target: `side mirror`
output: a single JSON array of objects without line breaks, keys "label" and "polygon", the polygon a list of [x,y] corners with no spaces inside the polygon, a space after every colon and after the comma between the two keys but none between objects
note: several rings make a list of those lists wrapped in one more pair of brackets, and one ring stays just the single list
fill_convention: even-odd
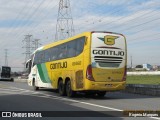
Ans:
[{"label": "side mirror", "polygon": [[31,59],[29,59],[26,63],[26,68],[30,68],[29,67],[31,63]]},{"label": "side mirror", "polygon": [[26,68],[28,68],[28,63],[26,63]]}]

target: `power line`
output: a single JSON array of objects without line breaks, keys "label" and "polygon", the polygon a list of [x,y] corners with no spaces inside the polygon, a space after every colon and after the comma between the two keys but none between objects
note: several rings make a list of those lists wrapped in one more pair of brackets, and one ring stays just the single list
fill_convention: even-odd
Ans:
[{"label": "power line", "polygon": [[[149,28],[147,27],[152,28],[153,28],[157,26],[157,24],[156,24],[153,26],[154,25],[145,27],[145,29],[143,27],[142,29],[132,33],[135,33],[133,34],[138,33],[142,31],[146,31],[147,29],[146,28]],[[127,35],[127,34],[126,33],[126,35]]]},{"label": "power line", "polygon": [[[108,13],[111,14],[113,15],[113,14],[121,12],[121,9],[115,9],[115,11],[112,10],[114,9],[110,10],[111,11],[113,11]],[[99,21],[96,23],[102,23],[103,19],[107,18],[109,16],[104,16],[106,17],[97,18],[99,19],[95,21]],[[92,22],[92,23],[87,24],[84,26],[89,26],[94,24],[96,22]],[[80,27],[82,28],[78,28],[81,29],[85,27]],[[130,1],[127,2],[127,3],[128,4]],[[89,21],[88,19],[87,21]],[[97,24],[97,26],[98,26],[98,25]]]},{"label": "power line", "polygon": [[[39,7],[36,8],[36,11],[34,11],[34,13],[32,13],[32,15],[30,19],[35,15],[35,12],[37,12],[38,9],[39,9],[40,6],[40,4]],[[19,35],[17,34],[18,36],[16,36],[16,38],[19,38],[23,33],[25,33],[26,30],[25,29]],[[38,25],[38,22],[37,22],[37,25],[32,29],[32,32],[33,30],[35,31],[36,28],[37,28]],[[49,14],[45,14],[45,16],[43,18],[46,18]],[[42,11],[43,9],[38,13],[43,14],[43,12]],[[51,8],[53,8],[58,5],[57,4]],[[47,6],[50,5],[51,3],[49,4],[49,2],[48,2]],[[26,23],[27,25],[29,25],[29,23]],[[42,4],[41,4],[42,5]],[[39,23],[40,24],[40,23]]]},{"label": "power line", "polygon": [[[127,16],[123,16],[114,21],[106,22],[105,23],[106,24],[109,25],[111,25],[111,23],[119,21],[128,17],[129,16],[126,17]],[[149,11],[148,14],[153,12],[157,10],[151,10],[153,11]],[[94,26],[93,28],[94,28],[101,25],[98,24],[99,25]],[[136,13],[138,13],[142,12],[140,11],[138,12]],[[100,26],[102,26],[103,25],[104,25],[104,23],[103,24]],[[130,16],[133,16],[131,15],[133,14],[129,15]],[[103,19],[106,17],[102,18]],[[147,14],[146,12],[145,14]],[[137,16],[136,18],[138,18]],[[135,18],[134,17],[134,19],[135,19]]]},{"label": "power line", "polygon": [[[46,14],[40,19],[42,20],[38,23],[39,22],[35,22],[37,23],[32,30],[33,31],[35,32],[37,28],[40,23],[44,22],[45,21],[41,19],[44,18],[46,19],[50,14]],[[22,34],[18,34],[20,35],[16,37],[18,38],[23,34],[24,34],[26,30],[24,30],[20,33]],[[52,9],[58,5],[59,4],[55,4],[51,9]],[[43,14],[42,11],[42,9],[39,13]],[[50,4],[49,1],[47,6],[51,4],[51,2]],[[35,15],[35,17],[36,17],[36,16]]]},{"label": "power line", "polygon": [[[18,22],[20,23],[16,25],[18,26],[9,32],[10,34],[12,31],[16,31],[19,27],[20,26],[24,23],[21,21],[22,22]],[[27,12],[29,12],[29,10],[30,10],[34,7],[35,3],[34,1],[31,6]],[[25,19],[25,15],[26,16],[25,14],[21,19],[21,20]],[[23,12],[25,9],[22,9]],[[9,33],[7,37],[10,35]],[[17,34],[19,34],[18,32]],[[29,2],[28,1],[28,3],[29,3]]]},{"label": "power line", "polygon": [[156,19],[151,20],[140,24],[129,27],[125,29],[123,29],[120,31],[132,29],[136,27],[138,27],[145,24],[155,21],[160,19],[160,18],[156,18]]},{"label": "power line", "polygon": [[127,44],[134,44],[140,42],[144,42],[145,43],[149,41],[150,42],[152,40],[152,41],[159,40],[160,40],[160,39],[159,35],[157,38],[152,38],[151,40],[145,41],[147,40],[143,40],[131,41],[132,42]]},{"label": "power line", "polygon": [[23,7],[22,10],[21,9],[17,15],[14,20],[15,20],[15,21],[12,22],[11,26],[9,27],[12,27],[8,30],[9,32],[7,35],[7,36],[10,35],[11,31],[15,28],[13,28],[15,24],[16,26],[16,22],[14,22],[17,20],[24,11],[29,3],[28,1]]},{"label": "power line", "polygon": [[[141,18],[142,17],[150,14],[156,11],[157,10],[154,10],[150,11],[141,15],[137,17],[135,17],[132,19],[127,21],[128,22],[132,21],[138,19],[136,18]],[[112,27],[114,26],[107,28],[109,29],[114,28]],[[120,24],[122,25],[117,25],[119,26],[124,25],[124,24]],[[123,19],[126,18],[128,17],[123,17]],[[125,26],[126,24],[126,23],[125,21]],[[135,21],[133,22],[136,23]],[[150,15],[149,17],[151,17]],[[139,12],[138,11],[138,13],[139,13]],[[156,14],[157,14],[157,13],[156,12]],[[131,15],[130,14],[130,16],[131,16]],[[152,14],[152,16],[153,16],[153,15]]]},{"label": "power line", "polygon": [[58,15],[56,28],[55,41],[64,39],[70,37],[74,35],[74,30],[73,21],[71,13],[70,2],[69,0],[60,0],[59,4]]},{"label": "power line", "polygon": [[[42,0],[39,5],[35,8],[34,12],[33,12],[28,16],[26,20],[28,21],[22,25],[24,26],[27,25],[29,22],[29,18],[30,20],[37,11],[40,7],[40,6],[46,1]],[[16,34],[19,35],[19,33]]]}]

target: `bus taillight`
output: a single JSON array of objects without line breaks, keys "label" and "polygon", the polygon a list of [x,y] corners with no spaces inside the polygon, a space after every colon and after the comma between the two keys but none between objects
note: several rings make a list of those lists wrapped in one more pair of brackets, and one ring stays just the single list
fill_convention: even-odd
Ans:
[{"label": "bus taillight", "polygon": [[94,81],[93,75],[92,72],[92,66],[90,65],[88,65],[86,73],[87,80],[88,79],[92,81]]}]

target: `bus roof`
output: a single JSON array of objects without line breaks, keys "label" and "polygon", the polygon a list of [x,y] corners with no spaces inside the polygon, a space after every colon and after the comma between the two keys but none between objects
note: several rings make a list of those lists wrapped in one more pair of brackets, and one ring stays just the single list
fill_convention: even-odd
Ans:
[{"label": "bus roof", "polygon": [[74,36],[63,40],[61,40],[54,42],[50,43],[39,48],[34,51],[33,54],[38,51],[44,50],[52,47],[63,43],[65,42],[69,42],[67,41],[73,40],[79,37],[88,35],[88,36],[93,33],[105,33],[118,34],[124,36],[123,34],[115,33],[115,32],[101,31],[92,31],[88,32],[84,32],[80,34]]},{"label": "bus roof", "polygon": [[71,40],[73,40],[80,37],[84,35],[85,37],[88,33],[88,35],[92,33],[90,32],[85,32],[80,34],[79,34],[69,38],[62,40],[58,40],[60,41],[53,42],[49,44],[45,45],[43,49],[47,49],[53,46],[55,46],[61,44],[65,42],[67,42]]}]

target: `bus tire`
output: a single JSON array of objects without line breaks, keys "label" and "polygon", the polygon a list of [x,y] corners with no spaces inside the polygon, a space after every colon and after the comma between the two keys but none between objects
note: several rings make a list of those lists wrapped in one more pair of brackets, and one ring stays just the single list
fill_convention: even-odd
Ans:
[{"label": "bus tire", "polygon": [[69,79],[66,83],[66,93],[68,97],[72,97],[75,96],[75,91],[73,91],[71,85],[71,81]]},{"label": "bus tire", "polygon": [[39,91],[39,87],[35,86],[35,81],[34,79],[32,84],[33,86],[33,90],[37,91],[38,89]]},{"label": "bus tire", "polygon": [[65,88],[65,87],[62,80],[60,80],[58,84],[58,91],[60,95],[61,96],[65,96],[66,95]]},{"label": "bus tire", "polygon": [[96,93],[98,94],[97,95],[100,97],[104,97],[106,93],[106,91],[100,91]]}]

